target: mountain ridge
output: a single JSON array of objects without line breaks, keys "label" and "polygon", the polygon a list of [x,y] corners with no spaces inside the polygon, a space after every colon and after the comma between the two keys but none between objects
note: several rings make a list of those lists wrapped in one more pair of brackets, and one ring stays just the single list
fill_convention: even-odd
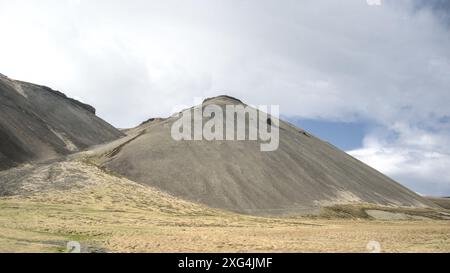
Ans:
[{"label": "mountain ridge", "polygon": [[110,141],[123,136],[121,132],[95,115],[96,109],[89,105],[68,97],[63,93],[44,86],[26,82],[14,80],[2,75],[0,79],[0,170],[9,168],[25,162],[48,159],[68,154],[82,150],[94,145]]}]

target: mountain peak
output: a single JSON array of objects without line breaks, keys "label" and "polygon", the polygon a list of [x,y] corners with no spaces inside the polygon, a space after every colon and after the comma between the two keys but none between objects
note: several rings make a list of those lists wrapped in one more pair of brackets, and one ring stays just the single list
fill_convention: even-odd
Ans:
[{"label": "mountain peak", "polygon": [[227,95],[219,95],[219,96],[208,98],[203,101],[203,103],[213,103],[222,104],[227,103],[238,104],[242,104],[244,103],[240,100],[234,97]]}]

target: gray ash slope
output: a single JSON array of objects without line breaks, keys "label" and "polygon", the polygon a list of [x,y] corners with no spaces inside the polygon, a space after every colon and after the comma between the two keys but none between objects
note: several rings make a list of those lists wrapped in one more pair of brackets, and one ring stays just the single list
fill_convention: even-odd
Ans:
[{"label": "gray ash slope", "polygon": [[[127,132],[127,137],[90,151],[91,158],[104,167],[137,182],[155,187],[179,197],[214,207],[252,215],[295,215],[316,213],[322,207],[336,204],[355,203],[369,203],[392,206],[431,207],[435,205],[391,179],[333,146],[288,123],[280,121],[280,142],[279,149],[273,152],[261,152],[259,141],[174,141],[171,136],[171,126],[178,119],[174,116],[167,119],[152,119]],[[238,100],[223,96],[204,101],[204,105],[215,104],[224,107],[229,104],[243,104]]]},{"label": "gray ash slope", "polygon": [[62,93],[44,86],[13,80],[0,74],[0,171],[25,162],[48,159],[79,151],[94,145],[111,141],[124,136],[121,132],[95,115],[95,108],[88,105],[67,97]]}]

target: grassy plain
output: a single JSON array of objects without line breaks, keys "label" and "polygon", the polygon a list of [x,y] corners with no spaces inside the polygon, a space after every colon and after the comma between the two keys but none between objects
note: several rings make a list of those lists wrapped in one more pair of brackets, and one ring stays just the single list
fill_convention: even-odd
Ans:
[{"label": "grassy plain", "polygon": [[[154,189],[134,183],[126,179],[112,175],[90,164],[75,161],[54,164],[36,169],[31,176],[24,178],[23,189],[29,189],[23,193],[0,198],[0,252],[67,252],[66,245],[68,241],[79,241],[83,252],[368,252],[367,245],[369,241],[379,241],[383,252],[450,252],[450,221],[438,220],[433,219],[436,212],[422,211],[410,218],[391,220],[376,220],[364,211],[375,208],[360,206],[356,207],[342,206],[325,209],[320,217],[277,218],[251,217],[213,209],[179,199]],[[29,181],[33,185],[39,185],[39,179],[49,179],[48,173],[52,174],[53,187],[30,189]],[[65,171],[73,173],[75,169],[79,171],[76,181],[70,181]],[[389,213],[400,213],[398,210]],[[81,177],[83,182],[77,182]],[[72,183],[69,188],[66,183]],[[429,215],[427,218],[419,215]]]}]

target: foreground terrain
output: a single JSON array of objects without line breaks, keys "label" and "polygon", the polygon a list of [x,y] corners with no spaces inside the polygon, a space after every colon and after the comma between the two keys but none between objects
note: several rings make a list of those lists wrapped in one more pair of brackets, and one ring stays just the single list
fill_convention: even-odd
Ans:
[{"label": "foreground terrain", "polygon": [[1,192],[4,197],[0,198],[0,252],[66,252],[67,241],[79,241],[83,252],[367,252],[368,241],[379,241],[382,252],[450,252],[450,234],[449,211],[432,209],[412,210],[397,208],[381,208],[360,205],[325,208],[320,216],[296,218],[269,218],[245,216],[213,209],[178,199],[148,186],[142,186],[124,178],[109,173],[84,160],[69,160],[44,164],[27,165],[0,173],[0,178],[3,182]]}]

